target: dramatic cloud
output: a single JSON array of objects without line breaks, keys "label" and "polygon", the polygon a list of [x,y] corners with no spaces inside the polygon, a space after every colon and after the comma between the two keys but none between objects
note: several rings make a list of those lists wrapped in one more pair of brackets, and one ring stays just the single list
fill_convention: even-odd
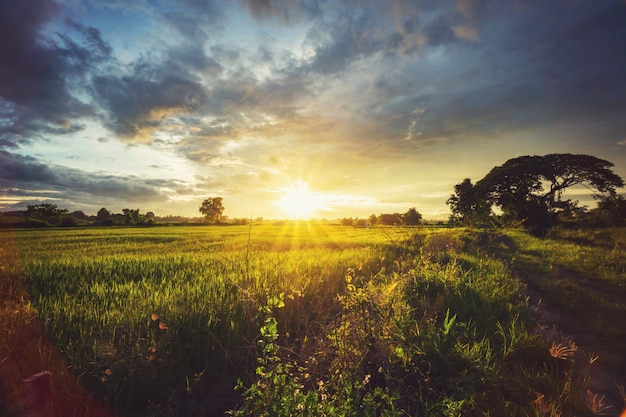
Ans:
[{"label": "dramatic cloud", "polygon": [[3,29],[0,44],[0,102],[5,110],[0,113],[0,139],[9,146],[47,134],[70,134],[84,129],[80,119],[94,115],[94,109],[79,96],[87,86],[89,74],[110,58],[111,47],[102,40],[99,30],[70,20],[65,23],[70,34],[57,32],[48,37],[40,35],[41,28],[58,12],[59,6],[52,1],[40,0],[30,3],[10,0],[0,15],[0,25]]},{"label": "dramatic cloud", "polygon": [[242,0],[241,2],[245,10],[248,11],[256,20],[276,19],[285,24],[295,24],[300,22],[304,19],[308,19],[319,16],[321,12],[320,6],[316,0]]},{"label": "dramatic cloud", "polygon": [[42,164],[32,157],[28,156],[15,155],[5,151],[0,151],[0,182],[2,188],[8,188],[15,181],[22,183],[41,183],[45,184],[55,180],[56,176],[46,165]]},{"label": "dramatic cloud", "polygon": [[[161,204],[165,202],[180,189],[184,189],[185,185],[183,181],[159,179],[144,179],[134,176],[127,176],[123,177],[102,173],[89,173],[61,166],[47,166],[34,158],[16,155],[0,150],[0,192],[5,195],[4,199],[0,197],[0,204],[8,197],[24,196],[24,201],[13,204],[8,207],[15,209],[25,207],[27,203],[35,202],[41,198],[54,200],[58,205],[71,208],[82,207],[89,207],[92,211],[103,204],[116,207],[118,209],[127,204],[139,204],[148,202]],[[20,188],[13,188],[14,184],[19,184]]]},{"label": "dramatic cloud", "polygon": [[[131,202],[193,215],[204,196],[218,193],[228,199],[230,215],[249,215],[237,207],[256,206],[260,215],[271,216],[278,191],[299,180],[342,201],[371,202],[371,210],[410,203],[427,215],[446,216],[445,198],[461,178],[482,176],[493,166],[518,155],[556,152],[587,153],[615,162],[618,174],[626,175],[626,155],[622,155],[626,118],[626,3],[619,1],[568,0],[499,2],[494,0],[326,2],[311,0],[242,0],[235,2],[185,0],[60,2],[7,0],[0,13],[0,185],[12,203],[50,199],[66,202],[74,207]],[[354,203],[360,212],[344,215],[367,215],[366,206]]]},{"label": "dramatic cloud", "polygon": [[170,123],[169,118],[179,113],[193,113],[206,99],[199,84],[189,80],[173,77],[168,77],[154,81],[139,78],[127,77],[118,78],[108,77],[98,77],[94,82],[95,91],[104,108],[108,111],[108,119],[106,124],[111,130],[122,138],[148,143],[152,142],[152,135],[155,130],[161,128],[166,129]]}]

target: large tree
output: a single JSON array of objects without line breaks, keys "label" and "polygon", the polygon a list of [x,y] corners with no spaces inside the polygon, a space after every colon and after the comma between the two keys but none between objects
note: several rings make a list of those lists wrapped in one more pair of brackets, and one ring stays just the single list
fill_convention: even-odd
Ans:
[{"label": "large tree", "polygon": [[[488,206],[497,205],[506,216],[528,227],[533,233],[541,234],[554,224],[559,213],[575,211],[578,202],[563,198],[563,193],[567,188],[578,185],[584,185],[598,195],[605,194],[616,195],[616,188],[624,186],[624,181],[611,170],[613,163],[589,155],[571,154],[550,154],[543,156],[522,156],[508,160],[502,165],[494,167],[487,175],[473,186],[467,180],[455,187],[457,195],[448,200],[454,212],[461,215],[474,215],[484,208],[470,204],[483,200]],[[469,197],[461,199],[466,193]]]},{"label": "large tree", "polygon": [[222,202],[223,201],[222,197],[211,197],[206,199],[205,199],[199,209],[199,212],[202,213],[206,220],[210,222],[218,222],[221,218],[224,208]]}]

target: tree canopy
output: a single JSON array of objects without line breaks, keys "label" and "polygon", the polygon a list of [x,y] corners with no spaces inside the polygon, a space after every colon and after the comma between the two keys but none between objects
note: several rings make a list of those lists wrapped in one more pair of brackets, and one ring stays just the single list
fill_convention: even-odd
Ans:
[{"label": "tree canopy", "polygon": [[466,178],[460,183],[454,186],[455,191],[446,202],[451,208],[452,213],[450,220],[454,223],[458,223],[467,226],[474,226],[487,220],[491,211],[491,206],[489,203],[479,191],[472,183],[470,178]]},{"label": "tree canopy", "polygon": [[40,203],[42,204],[30,205],[27,206],[27,215],[30,217],[42,219],[46,220],[51,219],[57,219],[61,216],[68,213],[68,209],[59,209],[56,204],[44,203]]},{"label": "tree canopy", "polygon": [[422,218],[422,214],[417,211],[415,207],[411,207],[403,216],[404,224],[407,225],[417,225],[421,224]]},{"label": "tree canopy", "polygon": [[564,189],[578,185],[584,185],[597,195],[606,194],[616,196],[616,188],[624,187],[624,181],[612,171],[613,163],[589,155],[575,154],[551,154],[543,156],[522,156],[508,160],[504,164],[495,167],[482,179],[473,186],[469,178],[455,186],[455,192],[447,201],[453,211],[452,219],[469,224],[490,214],[492,206],[498,206],[505,216],[527,226],[533,233],[540,234],[556,222],[557,215],[566,212],[575,212],[578,202],[563,198]]},{"label": "tree canopy", "polygon": [[223,201],[222,197],[211,197],[204,200],[199,208],[199,212],[204,216],[207,221],[212,222],[218,222],[221,218],[224,208],[222,202]]}]

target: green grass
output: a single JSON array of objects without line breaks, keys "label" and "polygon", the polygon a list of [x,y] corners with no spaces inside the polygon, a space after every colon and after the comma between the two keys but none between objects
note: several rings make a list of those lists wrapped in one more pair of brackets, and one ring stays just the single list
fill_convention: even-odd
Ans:
[{"label": "green grass", "polygon": [[[0,232],[16,243],[15,248],[1,247],[3,257],[13,259],[13,267],[0,269],[3,289],[23,281],[28,296],[16,289],[4,312],[33,309],[76,381],[121,416],[181,416],[221,414],[230,409],[236,415],[390,415],[443,416],[460,415],[536,415],[538,393],[543,394],[555,412],[586,414],[573,391],[584,389],[562,378],[564,370],[555,366],[545,341],[533,333],[524,290],[526,283],[549,289],[554,269],[575,267],[577,258],[612,263],[598,278],[608,285],[620,285],[623,263],[608,252],[585,253],[592,249],[569,243],[535,240],[522,233],[492,234],[459,229],[355,228],[291,221],[280,225],[40,230]],[[0,322],[13,335],[11,319]],[[579,274],[591,274],[580,266]]]},{"label": "green grass", "polygon": [[177,390],[191,391],[191,384],[209,369],[215,374],[245,372],[245,364],[254,363],[256,355],[254,340],[259,328],[258,305],[263,303],[268,294],[283,292],[306,294],[303,301],[308,309],[306,322],[294,323],[293,327],[309,326],[337,312],[336,294],[342,289],[344,273],[349,266],[363,264],[376,257],[376,251],[401,239],[405,231],[390,229],[363,230],[359,229],[313,226],[302,223],[288,223],[280,227],[160,228],[83,229],[18,232],[18,248],[22,274],[31,299],[48,334],[82,383],[101,395],[113,407],[127,410],[129,415],[154,406],[160,398],[171,396]]},{"label": "green grass", "polygon": [[[626,320],[626,250],[620,243],[626,234],[622,228],[591,232],[584,244],[573,243],[571,235],[582,236],[581,232],[553,233],[553,239],[540,239],[532,237],[521,231],[508,231],[505,235],[509,245],[503,248],[493,245],[487,249],[496,256],[506,261],[514,273],[526,281],[528,285],[541,292],[543,298],[562,309],[576,319],[589,331],[619,351],[626,350],[626,329],[623,324]],[[601,243],[595,243],[595,236],[602,236]],[[610,244],[607,236],[612,236]]]}]

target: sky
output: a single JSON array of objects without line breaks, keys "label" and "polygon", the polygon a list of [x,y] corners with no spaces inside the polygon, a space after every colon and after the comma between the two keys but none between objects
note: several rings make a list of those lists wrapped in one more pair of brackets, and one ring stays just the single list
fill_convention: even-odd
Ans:
[{"label": "sky", "polygon": [[[444,202],[465,177],[477,181],[492,168],[516,156],[555,153],[584,153],[613,162],[616,173],[626,179],[626,0],[362,0],[330,1],[320,0],[28,0],[4,0],[0,12],[0,211],[23,210],[27,205],[45,203],[94,215],[102,206],[115,213],[128,208],[164,215],[199,216],[198,209],[204,198],[221,196],[228,217],[258,218],[313,217],[324,218],[359,217],[417,209],[427,219],[447,218],[450,209]],[[585,203],[589,192],[583,189],[575,198]]]}]

